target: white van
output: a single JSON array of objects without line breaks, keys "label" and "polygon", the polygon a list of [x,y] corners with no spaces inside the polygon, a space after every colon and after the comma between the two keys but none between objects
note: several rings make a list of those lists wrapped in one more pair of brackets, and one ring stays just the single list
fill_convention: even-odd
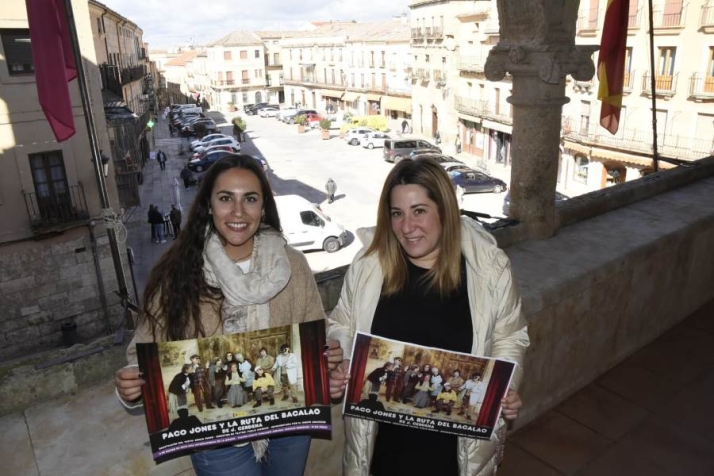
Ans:
[{"label": "white van", "polygon": [[346,233],[343,226],[332,222],[330,218],[316,206],[298,195],[282,195],[275,198],[283,232],[288,241],[288,244],[299,250],[322,249],[330,253],[338,251],[346,242]]}]

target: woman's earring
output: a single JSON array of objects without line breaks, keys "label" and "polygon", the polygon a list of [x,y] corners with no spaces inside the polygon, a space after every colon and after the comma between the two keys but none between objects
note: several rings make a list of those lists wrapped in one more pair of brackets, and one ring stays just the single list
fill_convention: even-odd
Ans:
[{"label": "woman's earring", "polygon": [[212,210],[213,209],[209,208],[208,214],[211,215],[213,214]]}]

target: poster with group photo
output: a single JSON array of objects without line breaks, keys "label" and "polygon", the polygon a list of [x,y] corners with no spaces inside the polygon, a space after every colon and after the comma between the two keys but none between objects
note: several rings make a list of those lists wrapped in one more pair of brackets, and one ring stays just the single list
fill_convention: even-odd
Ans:
[{"label": "poster with group photo", "polygon": [[350,370],[350,378],[345,399],[343,414],[350,416],[395,424],[411,428],[448,433],[471,438],[487,439],[491,437],[501,411],[501,401],[508,389],[516,364],[506,360],[483,357],[415,345],[358,332],[355,337]]},{"label": "poster with group photo", "polygon": [[325,340],[325,321],[315,321],[245,333],[159,343],[137,344],[138,363],[146,382],[143,387],[146,420],[154,461],[160,462],[212,447],[293,434],[310,434],[317,437],[330,437],[331,427],[328,370],[324,352]]}]

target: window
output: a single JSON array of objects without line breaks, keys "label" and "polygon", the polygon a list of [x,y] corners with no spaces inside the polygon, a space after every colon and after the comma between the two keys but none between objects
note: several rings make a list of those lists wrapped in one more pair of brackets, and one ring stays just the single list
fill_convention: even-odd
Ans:
[{"label": "window", "polygon": [[376,88],[376,75],[375,73],[371,73],[371,88],[374,89]]},{"label": "window", "polygon": [[242,100],[243,104],[248,104],[249,102],[249,96],[247,92],[243,92],[242,95]]},{"label": "window", "polygon": [[364,88],[365,86],[365,76],[366,75],[362,74],[359,76],[361,77],[361,81],[360,82],[361,88]]},{"label": "window", "polygon": [[228,85],[232,85],[233,83],[233,72],[231,71],[227,72],[226,73],[226,84]]},{"label": "window", "polygon": [[370,67],[374,67],[375,65],[374,55],[374,51],[370,51]]},{"label": "window", "polygon": [[228,61],[232,60],[232,52],[230,51],[225,51],[223,52],[224,60],[228,60]]},{"label": "window", "polygon": [[387,80],[386,73],[382,73],[381,76],[381,86],[382,90],[386,90],[387,84]]},{"label": "window", "polygon": [[325,67],[323,70],[323,83],[326,84],[327,84],[327,70]]},{"label": "window", "polygon": [[240,53],[240,59],[247,59],[247,50],[241,50]]},{"label": "window", "polygon": [[633,47],[626,47],[625,52],[624,80],[623,83],[625,89],[632,89],[631,77],[632,78],[631,72],[632,74],[632,57]]},{"label": "window", "polygon": [[243,70],[242,73],[242,84],[247,84],[250,82],[249,75],[249,71],[245,70]]},{"label": "window", "polygon": [[317,214],[312,211],[301,211],[300,214],[302,223],[309,226],[322,227],[326,224]]},{"label": "window", "polygon": [[38,210],[42,219],[60,219],[71,216],[73,212],[69,187],[67,182],[63,158],[61,151],[53,151],[30,155],[29,160],[36,196]]},{"label": "window", "polygon": [[255,58],[259,58],[260,56],[260,52],[259,50],[255,50],[254,56]]},{"label": "window", "polygon": [[672,47],[660,47],[659,51],[658,74],[662,76],[672,76],[674,72],[674,68],[676,53],[676,48]]},{"label": "window", "polygon": [[275,66],[279,66],[280,64],[280,53],[273,53],[273,65]]},{"label": "window", "polygon": [[274,45],[276,45],[280,42],[277,40],[273,40],[272,43]]},{"label": "window", "polygon": [[97,31],[100,35],[101,34],[103,33],[102,22],[101,18],[97,17],[96,19],[97,25]]},{"label": "window", "polygon": [[589,166],[589,159],[582,155],[576,155],[575,160],[574,179],[579,181],[585,183],[587,182]]},{"label": "window", "polygon": [[9,74],[12,75],[25,75],[34,73],[34,69],[30,39],[29,29],[5,29],[0,31],[0,35],[2,38],[2,44],[4,51]]},{"label": "window", "polygon": [[704,92],[710,93],[714,92],[714,47],[710,47],[708,54],[708,60],[706,74],[704,86]]},{"label": "window", "polygon": [[333,68],[331,71],[331,79],[332,84],[333,84],[337,83],[335,81],[336,78],[335,77],[335,71]]},{"label": "window", "polygon": [[587,135],[589,130],[590,105],[590,101],[582,101],[581,104],[580,130],[580,133]]},{"label": "window", "polygon": [[381,51],[381,62],[380,66],[383,67],[385,67],[386,59],[386,53],[385,51]]},{"label": "window", "polygon": [[353,73],[351,73],[351,87],[355,87],[355,74]]}]

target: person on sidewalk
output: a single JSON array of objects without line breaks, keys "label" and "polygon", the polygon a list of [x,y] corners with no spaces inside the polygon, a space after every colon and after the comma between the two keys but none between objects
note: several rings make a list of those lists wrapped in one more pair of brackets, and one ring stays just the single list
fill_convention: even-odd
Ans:
[{"label": "person on sidewalk", "polygon": [[407,132],[409,125],[407,120],[405,119],[404,119],[401,124],[402,128],[402,134],[404,134]]},{"label": "person on sidewalk", "polygon": [[455,140],[455,144],[456,154],[460,154],[462,149],[461,146],[461,142],[459,134],[457,132]]},{"label": "person on sidewalk", "polygon": [[167,157],[166,158],[166,154],[161,150],[158,150],[156,157],[162,171],[165,170]]},{"label": "person on sidewalk", "polygon": [[175,128],[171,122],[170,121],[168,125],[170,136],[170,137],[174,137]]},{"label": "person on sidewalk", "polygon": [[[231,155],[218,161],[211,166],[187,216],[187,223],[177,239],[158,261],[150,274],[144,294],[144,307],[139,317],[132,342],[127,346],[127,365],[115,373],[116,393],[124,406],[135,414],[143,405],[142,396],[152,403],[164,393],[151,386],[145,386],[137,361],[136,343],[166,342],[248,332],[311,321],[324,321],[325,315],[313,273],[303,253],[290,247],[281,233],[280,217],[268,179],[261,166],[249,155]],[[311,440],[308,433],[253,441],[247,445],[198,450],[190,455],[197,476],[221,474],[243,474],[278,474],[282,476],[301,476],[304,472]],[[321,377],[330,382],[330,394],[337,397],[344,393],[348,368],[338,341],[331,340],[325,352],[326,371]],[[240,230],[236,231],[235,216],[241,216]]]},{"label": "person on sidewalk", "polygon": [[441,141],[441,137],[439,131],[437,130],[434,135],[434,141],[437,146],[440,145]]},{"label": "person on sidewalk", "polygon": [[176,207],[176,205],[171,204],[171,210],[169,214],[170,221],[172,225],[174,233],[174,241],[179,236],[180,231],[182,216],[181,210]]},{"label": "person on sidewalk", "polygon": [[153,217],[154,205],[152,204],[151,203],[148,212],[148,222],[150,226],[151,232],[151,239],[152,243],[156,242],[156,233],[152,220]]},{"label": "person on sidewalk", "polygon": [[164,221],[163,214],[159,211],[158,206],[153,206],[149,212],[149,220],[154,230],[154,243],[166,243],[164,235]]},{"label": "person on sidewalk", "polygon": [[186,190],[187,189],[188,189],[190,185],[190,181],[192,176],[191,172],[186,165],[185,165],[180,174],[180,176],[183,181]]},{"label": "person on sidewalk", "polygon": [[328,180],[325,186],[328,196],[328,203],[333,203],[335,199],[336,188],[337,188],[336,184],[332,178],[328,178]]}]

